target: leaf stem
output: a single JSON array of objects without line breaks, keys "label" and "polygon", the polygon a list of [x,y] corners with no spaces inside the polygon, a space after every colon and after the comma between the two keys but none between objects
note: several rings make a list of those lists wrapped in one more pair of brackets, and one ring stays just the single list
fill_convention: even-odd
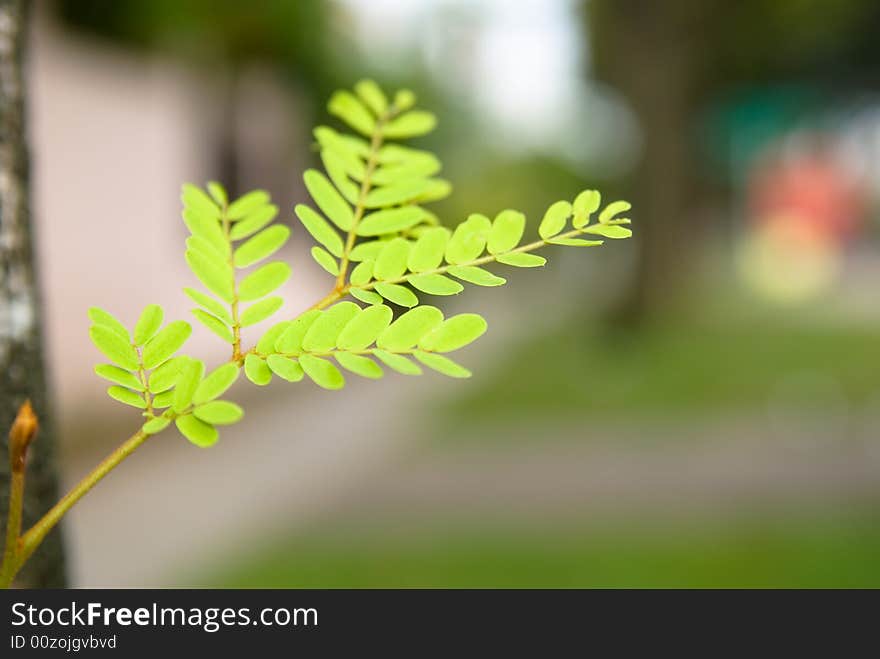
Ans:
[{"label": "leaf stem", "polygon": [[152,395],[149,388],[149,381],[146,369],[144,368],[141,348],[135,346],[139,362],[139,367],[137,372],[139,380],[144,388],[144,399],[146,406],[145,411],[148,415],[152,416],[154,412],[152,401]]},{"label": "leaf stem", "polygon": [[318,309],[318,310],[323,309],[346,295],[349,287],[344,287],[340,290],[335,288],[323,298],[309,307],[309,310]]},{"label": "leaf stem", "polygon": [[358,226],[365,212],[365,200],[371,189],[372,185],[371,178],[378,163],[378,152],[382,145],[383,138],[382,133],[382,128],[390,115],[387,112],[378,118],[371,139],[366,167],[354,213],[352,225],[348,233],[340,262],[339,272],[334,290],[338,291],[345,287],[345,281],[350,261],[349,255],[353,248],[356,241]]},{"label": "leaf stem", "polygon": [[356,242],[358,226],[366,211],[366,198],[372,187],[372,182],[371,178],[378,165],[378,155],[383,143],[383,128],[386,123],[396,117],[400,111],[396,106],[391,105],[382,115],[378,116],[371,139],[364,177],[362,181],[351,227],[347,235],[334,290],[322,300],[311,308],[316,309],[322,309],[334,301],[344,297],[349,287],[345,283],[347,273],[350,262],[350,254]]},{"label": "leaf stem", "polygon": [[[18,540],[15,559],[10,567],[12,573],[8,575],[9,581],[0,580],[0,586],[8,586],[11,580],[21,567],[30,557],[46,536],[57,524],[70,508],[76,503],[111,471],[136,450],[149,436],[140,429],[111,453],[78,483]],[[7,574],[5,570],[2,575],[6,578]]]},{"label": "leaf stem", "polygon": [[16,567],[20,546],[19,539],[21,527],[25,474],[24,469],[17,469],[13,468],[10,475],[9,505],[7,519],[5,547],[2,564],[0,568],[0,588],[8,588],[17,571]]},{"label": "leaf stem", "polygon": [[232,241],[230,234],[231,223],[228,217],[226,203],[222,210],[222,225],[224,234],[229,250],[228,262],[232,275],[232,301],[230,306],[232,319],[232,330],[233,334],[232,355],[231,360],[235,362],[241,362],[242,358],[241,345],[241,327],[239,317],[239,303],[235,270],[234,255]]}]

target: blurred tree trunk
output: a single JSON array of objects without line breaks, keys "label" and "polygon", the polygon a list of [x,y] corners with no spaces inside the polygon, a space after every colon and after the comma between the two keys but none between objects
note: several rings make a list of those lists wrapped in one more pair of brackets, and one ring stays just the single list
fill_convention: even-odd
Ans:
[{"label": "blurred tree trunk", "polygon": [[215,132],[215,157],[217,180],[225,186],[230,197],[234,198],[242,194],[242,175],[241,152],[239,141],[239,100],[240,76],[239,67],[235,63],[222,67],[220,74],[221,80],[219,119]]},{"label": "blurred tree trunk", "polygon": [[625,324],[635,324],[666,307],[666,303],[675,296],[695,248],[689,238],[689,225],[693,214],[689,202],[696,188],[689,142],[693,104],[700,64],[699,16],[715,4],[709,0],[674,0],[667,2],[652,0],[594,0],[588,4],[592,48],[596,75],[623,95],[633,111],[642,131],[642,155],[634,176],[632,198],[638,259],[632,283],[613,319]]},{"label": "blurred tree trunk", "polygon": [[[49,415],[46,380],[42,359],[38,288],[35,275],[29,216],[29,167],[25,136],[25,83],[23,71],[27,25],[26,0],[0,0],[0,431],[5,445],[6,435],[19,405],[29,397],[40,420],[41,430],[30,450],[27,471],[23,529],[27,528],[55,503],[58,494],[54,457],[54,434]],[[31,587],[61,587],[65,585],[65,573],[60,531],[54,530],[18,577],[16,584]],[[9,466],[5,449],[0,464],[0,501],[2,507],[1,524],[5,526],[9,476]]]}]

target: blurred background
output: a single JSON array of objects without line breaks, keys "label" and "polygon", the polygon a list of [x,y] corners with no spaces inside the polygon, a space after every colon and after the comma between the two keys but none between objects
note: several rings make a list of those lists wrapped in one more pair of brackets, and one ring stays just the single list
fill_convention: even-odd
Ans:
[{"label": "blurred background", "polygon": [[[632,201],[635,239],[585,251],[555,248],[543,271],[508,272],[509,286],[438,301],[451,312],[480,311],[489,319],[490,333],[460,359],[476,373],[468,381],[390,376],[378,383],[353,382],[340,393],[281,382],[259,391],[242,380],[232,393],[249,415],[211,450],[199,450],[172,433],[148,444],[73,510],[66,531],[74,586],[880,586],[880,259],[878,228],[880,193],[880,5],[872,0],[381,0],[126,0],[44,0],[35,3],[29,63],[35,222],[65,486],[72,484],[129,433],[137,417],[108,399],[91,366],[101,359],[88,340],[86,308],[98,303],[131,324],[144,304],[161,302],[171,317],[189,317],[178,188],[183,181],[222,180],[230,189],[269,188],[290,221],[292,205],[306,199],[300,172],[317,161],[310,134],[332,89],[372,76],[387,88],[410,86],[440,119],[439,130],[418,145],[438,151],[456,192],[436,210],[452,225],[471,212],[526,211],[533,232],[547,204],[591,186]],[[306,256],[309,238],[298,230],[285,255],[295,263],[284,312],[293,316],[324,294],[330,279]],[[225,358],[225,349],[197,323],[189,352],[212,363]]]}]

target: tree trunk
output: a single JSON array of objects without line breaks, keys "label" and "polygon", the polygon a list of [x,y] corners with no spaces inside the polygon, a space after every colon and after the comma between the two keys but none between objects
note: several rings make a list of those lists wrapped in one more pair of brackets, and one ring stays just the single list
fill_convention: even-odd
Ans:
[{"label": "tree trunk", "polygon": [[[27,468],[23,529],[27,528],[55,503],[58,493],[54,456],[55,438],[50,416],[42,349],[39,301],[29,218],[29,167],[25,136],[24,82],[23,63],[27,26],[26,0],[0,0],[0,431],[5,445],[7,432],[20,404],[29,397],[40,420],[41,430],[30,450]],[[65,573],[60,531],[54,530],[19,575],[17,585],[32,587],[64,587]],[[9,465],[4,451],[0,464],[0,501],[4,526],[8,495]]]},{"label": "tree trunk", "polygon": [[700,32],[696,28],[705,0],[678,0],[669,3],[652,0],[597,0],[592,2],[589,16],[597,75],[621,93],[629,103],[642,129],[642,155],[633,180],[633,216],[638,259],[632,284],[615,316],[615,320],[628,324],[638,323],[663,308],[677,294],[682,277],[686,274],[689,257],[695,251],[691,245],[689,225],[692,220],[688,202],[694,194],[693,156],[689,142],[695,88],[698,81]]}]

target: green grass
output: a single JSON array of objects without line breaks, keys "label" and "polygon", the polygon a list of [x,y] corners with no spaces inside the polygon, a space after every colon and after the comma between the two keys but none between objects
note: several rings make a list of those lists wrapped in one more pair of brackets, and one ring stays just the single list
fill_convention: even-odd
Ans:
[{"label": "green grass", "polygon": [[312,534],[309,538],[287,542],[261,555],[250,555],[246,561],[208,580],[210,585],[222,587],[302,587],[306,588],[381,587],[880,587],[880,515],[866,512],[854,515],[722,520],[707,523],[643,524],[591,528],[449,529],[415,532],[405,537],[378,529],[358,533]]},{"label": "green grass", "polygon": [[469,387],[467,396],[451,402],[449,411],[453,424],[483,421],[493,424],[526,421],[588,419],[592,422],[625,419],[695,418],[721,414],[739,414],[765,410],[768,402],[780,396],[797,409],[815,409],[836,401],[828,399],[829,393],[857,407],[880,393],[877,365],[880,361],[880,332],[868,329],[783,327],[777,322],[754,324],[669,325],[633,333],[599,334],[570,323],[565,329],[531,339],[510,349],[510,357],[479,378],[481,385]]}]

